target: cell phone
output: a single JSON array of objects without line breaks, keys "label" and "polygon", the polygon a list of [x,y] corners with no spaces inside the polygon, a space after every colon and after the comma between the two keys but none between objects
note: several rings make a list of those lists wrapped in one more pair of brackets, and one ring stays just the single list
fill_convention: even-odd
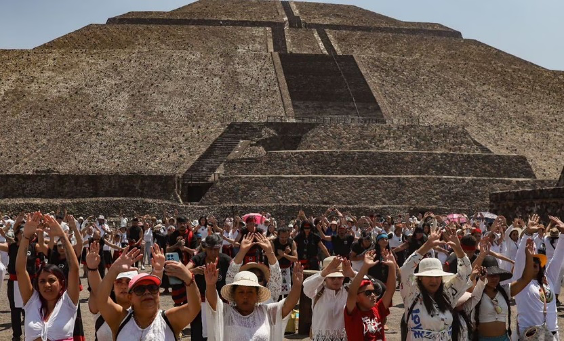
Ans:
[{"label": "cell phone", "polygon": [[[179,261],[179,257],[178,253],[166,253],[165,256],[167,261],[171,261],[169,260],[175,261]],[[172,285],[178,285],[183,283],[183,281],[182,281],[176,277],[172,276],[169,276],[169,283]]]}]

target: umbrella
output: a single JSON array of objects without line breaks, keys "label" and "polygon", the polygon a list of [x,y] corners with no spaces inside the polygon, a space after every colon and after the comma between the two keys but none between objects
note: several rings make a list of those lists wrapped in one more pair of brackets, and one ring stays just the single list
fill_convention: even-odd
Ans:
[{"label": "umbrella", "polygon": [[265,217],[259,213],[249,213],[244,215],[243,214],[242,219],[244,223],[246,221],[248,217],[253,217],[255,222],[255,224],[263,224],[266,217]]},{"label": "umbrella", "polygon": [[450,214],[446,216],[450,223],[451,222],[453,221],[459,223],[463,223],[467,222],[467,217],[461,214]]}]

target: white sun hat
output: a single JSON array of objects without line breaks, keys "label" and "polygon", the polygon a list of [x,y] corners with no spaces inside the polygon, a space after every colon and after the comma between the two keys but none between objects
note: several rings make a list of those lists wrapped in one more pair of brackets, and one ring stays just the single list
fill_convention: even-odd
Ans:
[{"label": "white sun hat", "polygon": [[221,296],[225,299],[230,302],[234,302],[234,298],[232,294],[232,286],[241,286],[258,287],[258,302],[261,303],[267,301],[271,297],[271,293],[269,289],[259,284],[257,276],[253,273],[249,271],[240,271],[235,275],[233,283],[223,286],[221,290]]},{"label": "white sun hat", "polygon": [[414,274],[414,276],[419,277],[443,277],[443,281],[448,281],[453,277],[457,275],[455,274],[443,271],[442,264],[439,259],[435,258],[424,258],[419,264],[419,272]]}]

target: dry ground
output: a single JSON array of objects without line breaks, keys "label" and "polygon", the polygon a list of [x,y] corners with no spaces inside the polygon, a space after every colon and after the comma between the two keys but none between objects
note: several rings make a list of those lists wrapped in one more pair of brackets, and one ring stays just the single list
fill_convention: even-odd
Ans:
[{"label": "dry ground", "polygon": [[[399,329],[401,314],[403,311],[403,306],[398,290],[393,298],[394,306],[390,309],[391,311],[387,324],[390,328],[386,335],[388,341],[400,341]],[[6,296],[7,286],[6,279],[4,283],[0,297],[0,340],[11,340],[11,335],[10,318],[8,301]],[[88,312],[87,302],[88,296],[88,291],[84,289],[81,293],[80,298],[84,327],[86,340],[94,340],[93,332],[94,330],[94,322],[93,315]],[[172,308],[172,300],[170,296],[161,296],[161,304],[164,309]],[[559,325],[561,330],[564,330],[564,308],[560,308],[558,313],[559,317]],[[310,340],[306,335],[287,335],[287,340]],[[185,336],[181,340],[190,340],[189,333],[189,327],[184,332]],[[82,283],[86,288],[86,280],[82,278]],[[512,316],[516,316],[515,306],[513,310]],[[516,326],[515,321],[513,321],[511,326]]]}]

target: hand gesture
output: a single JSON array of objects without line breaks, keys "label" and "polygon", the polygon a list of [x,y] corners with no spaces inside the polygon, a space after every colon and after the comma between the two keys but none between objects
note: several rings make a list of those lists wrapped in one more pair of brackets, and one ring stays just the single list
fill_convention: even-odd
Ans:
[{"label": "hand gesture", "polygon": [[95,241],[93,241],[90,245],[89,250],[86,256],[86,263],[88,268],[93,269],[98,268],[99,265],[101,260],[99,253],[99,242]]},{"label": "hand gesture", "polygon": [[429,234],[426,244],[427,243],[432,247],[430,248],[434,248],[438,246],[443,245],[446,243],[440,240],[441,236],[441,233],[437,231],[434,231]]},{"label": "hand gesture", "polygon": [[272,252],[272,245],[269,239],[265,237],[262,233],[255,233],[255,238],[257,241],[257,243],[264,251],[266,253]]},{"label": "hand gesture", "polygon": [[480,277],[478,278],[482,281],[485,281],[487,276],[487,270],[485,267],[481,266],[477,266],[473,268],[472,274],[476,277]]},{"label": "hand gesture", "polygon": [[42,218],[42,214],[38,211],[31,214],[27,214],[23,232],[24,233],[24,237],[28,239],[31,239],[36,232],[37,229],[40,223]]},{"label": "hand gesture", "polygon": [[461,248],[460,241],[455,231],[454,230],[454,234],[451,230],[445,230],[443,233],[447,242],[447,245],[454,249],[457,248]]},{"label": "hand gesture", "polygon": [[169,276],[175,277],[181,280],[186,284],[190,283],[193,279],[193,275],[181,262],[169,260],[164,263],[165,273]]},{"label": "hand gesture", "polygon": [[395,267],[396,265],[396,261],[394,256],[392,252],[391,252],[386,249],[385,248],[382,252],[382,256],[383,260],[382,263],[387,265],[391,267]]},{"label": "hand gesture", "polygon": [[534,214],[529,218],[528,222],[527,227],[531,229],[539,224],[540,219],[539,215],[535,214]]},{"label": "hand gesture", "polygon": [[211,286],[215,286],[218,280],[219,274],[219,268],[218,270],[215,263],[208,263],[205,267],[204,273],[206,284],[207,285]]},{"label": "hand gesture", "polygon": [[246,253],[255,243],[253,242],[254,238],[254,235],[251,233],[249,233],[241,239],[240,246],[240,252],[244,252]]},{"label": "hand gesture", "polygon": [[115,269],[120,273],[129,271],[138,270],[136,267],[133,267],[133,264],[143,258],[143,256],[140,249],[134,248],[133,250],[129,250],[129,246],[124,249],[122,253],[114,262],[110,268]]},{"label": "hand gesture", "polygon": [[294,264],[292,276],[292,285],[301,285],[303,282],[303,267],[300,262],[295,262]]},{"label": "hand gesture", "polygon": [[162,271],[164,268],[165,263],[166,259],[165,256],[160,248],[158,244],[154,244],[151,249],[152,259],[151,258],[152,269],[155,271]]},{"label": "hand gesture", "polygon": [[560,233],[564,233],[564,222],[561,221],[558,217],[550,216],[549,217],[550,221],[560,230]]},{"label": "hand gesture", "polygon": [[342,262],[343,275],[346,277],[352,278],[356,275],[353,269],[352,270],[352,265],[351,261],[347,259],[343,259]]},{"label": "hand gesture", "polygon": [[483,253],[484,256],[489,254],[490,249],[491,245],[490,241],[486,238],[482,238],[479,245],[480,247],[480,255],[482,255]]},{"label": "hand gesture", "polygon": [[332,260],[322,271],[321,276],[324,277],[331,273],[336,271],[341,264],[343,260],[340,256],[337,256],[332,259]]},{"label": "hand gesture", "polygon": [[70,229],[73,230],[77,228],[76,223],[76,221],[73,215],[67,215],[66,214],[64,222],[65,220],[69,226]]},{"label": "hand gesture", "polygon": [[196,267],[189,270],[195,275],[204,275],[205,273],[205,266],[200,266]]},{"label": "hand gesture", "polygon": [[380,262],[379,260],[375,260],[375,250],[369,250],[371,251],[367,251],[364,256],[364,264],[362,264],[366,266],[369,268],[374,266]]},{"label": "hand gesture", "polygon": [[533,239],[529,239],[526,241],[526,245],[525,250],[526,254],[531,256],[535,254],[535,244]]},{"label": "hand gesture", "polygon": [[45,223],[49,228],[50,232],[49,233],[51,237],[64,237],[65,234],[61,226],[54,218],[49,215],[44,215],[46,216],[43,216]]}]

